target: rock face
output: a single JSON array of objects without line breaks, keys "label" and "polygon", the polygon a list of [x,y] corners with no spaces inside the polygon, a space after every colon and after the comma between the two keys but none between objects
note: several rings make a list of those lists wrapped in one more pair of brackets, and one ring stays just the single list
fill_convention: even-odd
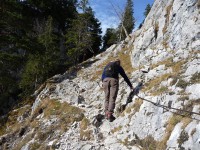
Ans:
[{"label": "rock face", "polygon": [[[199,30],[200,26],[199,13],[199,0],[170,0],[166,1],[162,0],[156,0],[149,14],[146,19],[142,28],[134,33],[134,39],[130,42],[134,42],[134,51],[132,57],[132,66],[140,65],[137,63],[146,63],[151,60],[145,59],[145,55],[148,59],[149,54],[152,58],[154,55],[158,55],[155,53],[163,50],[176,51],[180,49],[187,51],[198,51],[200,46],[200,34]],[[163,59],[171,53],[167,53],[163,54],[160,59]],[[147,54],[148,49],[150,51]]]},{"label": "rock face", "polygon": [[[62,75],[57,75],[48,80],[40,89],[34,93],[35,100],[33,105],[27,105],[10,113],[4,135],[0,137],[0,149],[18,149],[27,150],[32,149],[83,150],[124,150],[129,149],[136,150],[145,149],[172,150],[183,149],[200,150],[200,96],[199,92],[200,86],[200,18],[199,12],[200,2],[196,0],[155,0],[154,4],[141,29],[134,32],[129,39],[126,39],[122,44],[114,45],[109,48],[103,53],[81,64],[76,68],[68,71]],[[129,103],[123,112],[119,112],[119,107],[125,103],[130,91],[123,79],[120,78],[119,82],[120,86],[116,103],[115,115],[117,119],[111,123],[104,119],[104,94],[101,85],[101,71],[108,61],[116,58],[120,58],[125,71],[129,72],[129,78],[135,87],[141,79],[144,81],[144,86],[139,92],[138,96],[134,96],[131,103]]]}]

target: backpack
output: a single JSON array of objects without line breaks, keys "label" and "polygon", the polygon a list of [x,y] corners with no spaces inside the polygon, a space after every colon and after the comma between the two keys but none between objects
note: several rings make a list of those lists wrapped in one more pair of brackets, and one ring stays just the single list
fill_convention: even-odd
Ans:
[{"label": "backpack", "polygon": [[104,72],[106,77],[110,77],[117,78],[118,76],[118,64],[115,63],[117,62],[112,62],[108,64],[105,68],[105,72]]}]

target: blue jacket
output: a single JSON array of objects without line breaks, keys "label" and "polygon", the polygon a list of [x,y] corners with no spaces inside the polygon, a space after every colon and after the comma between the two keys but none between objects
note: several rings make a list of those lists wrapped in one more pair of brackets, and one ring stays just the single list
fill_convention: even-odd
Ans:
[{"label": "blue jacket", "polygon": [[[116,66],[118,66],[117,69],[117,74],[119,75],[120,74],[124,79],[129,86],[132,87],[132,85],[130,81],[125,73],[124,69],[119,65]],[[112,63],[114,62],[110,62],[109,64],[106,65],[103,71],[102,76],[102,81],[106,78],[108,77],[105,75],[105,68],[111,63]],[[118,76],[117,75],[116,79],[120,78]]]}]

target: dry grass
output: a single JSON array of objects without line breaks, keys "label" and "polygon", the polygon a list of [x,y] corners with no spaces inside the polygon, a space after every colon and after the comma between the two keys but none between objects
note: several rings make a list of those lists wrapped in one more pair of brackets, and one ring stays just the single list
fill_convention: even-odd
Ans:
[{"label": "dry grass", "polygon": [[153,90],[151,91],[153,95],[156,95],[158,89],[156,88],[159,87],[159,86],[162,81],[167,81],[170,77],[171,79],[171,74],[167,73],[168,74],[164,74],[156,78],[151,80],[147,83],[146,83],[144,91],[147,91],[151,89]]},{"label": "dry grass", "polygon": [[[39,112],[37,112],[42,110],[43,114],[44,112],[44,117],[50,120],[51,116],[57,116],[55,117],[59,118],[67,124],[65,125],[73,123],[75,121],[80,121],[82,120],[84,116],[83,114],[83,110],[80,109],[76,107],[72,106],[69,104],[65,102],[61,103],[61,102],[57,100],[53,100],[45,99],[40,106],[35,111],[33,115],[36,114],[39,114]],[[34,115],[36,116],[38,115]]]},{"label": "dry grass", "polygon": [[[144,87],[143,91],[147,91],[151,90],[152,95],[158,95],[163,93],[170,92],[167,88],[168,87],[159,87],[159,86],[162,81],[166,81],[170,78],[173,78],[173,82],[172,80],[171,85],[174,85],[181,76],[179,75],[182,71],[184,69],[183,66],[185,62],[185,60],[180,61],[176,63],[174,63],[172,58],[169,58],[165,60],[156,64],[154,64],[150,67],[153,68],[155,68],[159,66],[160,65],[165,65],[167,69],[168,68],[172,68],[172,73],[170,73],[164,74],[151,80],[147,83],[145,85],[145,89]],[[182,80],[179,80],[178,86],[183,83]],[[186,83],[186,87],[188,84],[189,83]],[[182,86],[184,86],[185,84]]]},{"label": "dry grass", "polygon": [[177,115],[173,115],[169,120],[167,125],[165,133],[167,133],[163,136],[165,137],[161,140],[163,141],[158,142],[157,145],[156,149],[159,150],[160,150],[164,149],[162,150],[166,149],[166,144],[175,126],[175,125],[181,121],[182,117]]},{"label": "dry grass", "polygon": [[177,75],[181,73],[182,72],[179,72],[183,70],[183,66],[186,62],[186,60],[184,60],[174,63],[173,67],[172,65],[172,70],[175,75]]},{"label": "dry grass", "polygon": [[112,134],[121,130],[122,128],[122,126],[117,126],[119,127],[116,127],[113,129],[111,131]]},{"label": "dry grass", "polygon": [[173,0],[171,4],[168,6],[167,5],[166,11],[165,18],[166,16],[165,25],[163,29],[162,28],[163,36],[167,31],[167,29],[169,25],[169,20],[170,14],[173,4],[174,0]]},{"label": "dry grass", "polygon": [[186,128],[188,124],[192,121],[192,119],[187,117],[184,117],[181,122],[183,123],[182,129]]},{"label": "dry grass", "polygon": [[143,104],[143,100],[139,99],[136,99],[134,104],[133,107],[135,112],[139,112],[141,104],[142,105]]},{"label": "dry grass", "polygon": [[37,150],[41,147],[41,143],[35,142],[33,144],[32,142],[29,146],[29,149],[32,150]]},{"label": "dry grass", "polygon": [[[163,38],[162,44],[165,49],[168,49],[169,47],[169,43],[168,45],[169,41],[168,43],[169,37],[168,35],[164,40]],[[166,30],[167,30],[167,29],[166,28]],[[165,30],[165,32],[166,32],[166,31]]]},{"label": "dry grass", "polygon": [[129,145],[128,141],[128,137],[126,138],[122,141],[121,142],[124,146],[128,146]]},{"label": "dry grass", "polygon": [[131,64],[131,60],[130,56],[129,52],[130,54],[130,49],[126,51],[128,52],[125,54],[124,51],[120,52],[118,55],[118,57],[121,61],[121,65],[124,69],[127,74],[127,75],[131,75],[131,74],[134,70],[134,69]]},{"label": "dry grass", "polygon": [[154,96],[159,95],[163,93],[165,93],[169,91],[167,85],[166,87],[164,86],[161,87],[152,92],[153,97]]},{"label": "dry grass", "polygon": [[134,104],[126,108],[125,110],[121,115],[121,116],[125,116],[125,112],[127,114],[131,114],[129,117],[129,118],[135,114],[137,112],[139,112],[140,107],[143,103],[143,100],[142,100],[138,98],[138,99],[135,100]]},{"label": "dry grass", "polygon": [[30,105],[25,105],[27,106],[23,107],[13,110],[8,113],[7,117],[0,120],[0,124],[1,126],[0,131],[0,135],[2,135],[8,133],[12,133],[19,134],[19,133],[22,127],[23,128],[27,126],[27,121],[25,121],[29,119],[26,119],[23,124],[21,124],[18,120],[18,119],[21,115],[23,118],[27,118],[30,113],[31,107]]},{"label": "dry grass", "polygon": [[173,58],[169,58],[164,60],[161,62],[156,63],[158,64],[153,64],[151,67],[151,69],[153,69],[161,65],[166,65],[164,66],[169,67],[173,66],[174,62],[173,64]]},{"label": "dry grass", "polygon": [[[18,143],[15,147],[16,150],[19,149],[27,143],[35,136],[35,140],[40,142],[38,143],[40,144],[36,143],[31,144],[31,148],[33,149],[37,148],[38,149],[42,149],[44,148],[41,148],[45,146],[44,142],[47,138],[51,138],[57,136],[55,133],[58,132],[62,133],[68,130],[69,126],[76,121],[78,122],[82,120],[84,120],[83,110],[80,109],[76,107],[72,106],[67,103],[61,103],[57,100],[54,100],[44,99],[41,104],[35,111],[31,119],[27,120],[23,123],[23,126],[28,127],[31,129],[35,128],[34,133],[33,133],[26,135],[24,139]],[[50,125],[45,127],[41,126],[41,122],[37,119],[35,118],[42,113],[44,114],[44,118],[48,119],[57,118],[58,120]],[[16,132],[19,132],[20,126],[22,124],[15,124],[13,131],[16,130]]]},{"label": "dry grass", "polygon": [[152,136],[148,136],[142,140],[140,140],[138,144],[142,146],[142,150],[156,150],[156,147],[157,143]]},{"label": "dry grass", "polygon": [[93,139],[93,135],[92,132],[93,134],[92,130],[88,130],[84,131],[80,131],[80,139],[84,141],[92,140]]},{"label": "dry grass", "polygon": [[17,120],[19,116],[22,116],[27,113],[28,114],[31,112],[28,110],[31,110],[31,106],[29,105],[26,107],[24,107],[17,109],[14,110],[10,112],[9,111],[8,118],[6,125],[8,126],[12,126],[12,125],[17,123],[18,121]]},{"label": "dry grass", "polygon": [[93,134],[91,133],[93,133],[91,129],[90,131],[88,128],[90,124],[88,119],[84,117],[80,123],[80,139],[83,140],[91,140],[93,138]]},{"label": "dry grass", "polygon": [[86,130],[88,128],[89,124],[89,120],[85,117],[84,117],[81,122],[80,125],[80,129],[82,130]]},{"label": "dry grass", "polygon": [[14,150],[19,150],[24,146],[30,141],[34,138],[34,134],[32,133],[29,134],[20,141],[17,143],[16,144],[13,149]]}]

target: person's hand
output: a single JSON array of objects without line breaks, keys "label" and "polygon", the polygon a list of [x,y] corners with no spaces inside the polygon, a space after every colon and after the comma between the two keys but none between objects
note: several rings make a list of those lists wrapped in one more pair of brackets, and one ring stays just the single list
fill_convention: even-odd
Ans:
[{"label": "person's hand", "polygon": [[130,87],[131,91],[134,91],[134,87]]}]

